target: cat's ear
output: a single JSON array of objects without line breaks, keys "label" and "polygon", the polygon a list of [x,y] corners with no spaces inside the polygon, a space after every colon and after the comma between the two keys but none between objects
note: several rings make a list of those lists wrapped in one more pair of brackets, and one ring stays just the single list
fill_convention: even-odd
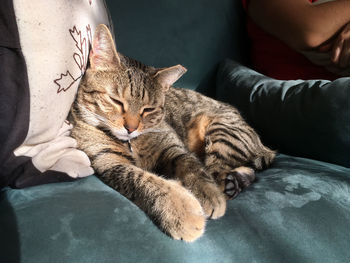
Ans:
[{"label": "cat's ear", "polygon": [[169,89],[183,74],[187,72],[187,69],[181,65],[177,65],[168,68],[164,68],[157,71],[154,76],[155,78],[165,91]]},{"label": "cat's ear", "polygon": [[90,68],[97,70],[104,70],[114,68],[120,64],[120,59],[116,50],[113,38],[109,30],[105,24],[101,24],[97,26],[95,31],[92,43],[92,48],[90,52]]}]

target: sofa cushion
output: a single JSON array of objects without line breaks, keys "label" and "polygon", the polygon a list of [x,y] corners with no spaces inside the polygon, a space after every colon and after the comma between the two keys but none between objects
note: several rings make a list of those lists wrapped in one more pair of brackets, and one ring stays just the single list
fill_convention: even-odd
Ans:
[{"label": "sofa cushion", "polygon": [[334,163],[350,167],[350,78],[340,78],[334,81],[320,80],[296,80],[284,81],[272,79],[230,60],[226,60],[221,65],[217,77],[217,98],[236,106],[250,123],[255,127],[265,142],[278,151],[298,156],[303,156]]},{"label": "sofa cushion", "polygon": [[9,185],[16,187],[22,187],[86,176],[93,173],[88,157],[83,152],[76,149],[76,141],[69,136],[71,127],[66,121],[71,105],[74,99],[81,77],[85,71],[88,61],[89,48],[95,28],[99,23],[110,24],[108,13],[103,0],[70,1],[66,0],[50,1],[40,0],[33,2],[22,0],[5,0],[0,2],[0,40],[1,69],[0,76],[0,84],[1,88],[0,99],[1,104],[0,123],[1,142],[0,157],[0,186]]},{"label": "sofa cushion", "polygon": [[[20,262],[15,260],[19,258],[25,263],[50,262],[107,262],[241,262],[347,262],[350,257],[349,243],[350,207],[350,170],[343,167],[307,159],[278,155],[273,167],[258,174],[258,181],[233,200],[228,201],[227,213],[221,219],[208,221],[204,235],[192,244],[173,240],[161,232],[139,208],[115,191],[105,185],[95,177],[89,177],[73,182],[38,186],[19,190],[7,188],[0,192],[0,247],[8,253],[0,253],[0,262]],[[5,257],[14,259],[7,261]]]}]

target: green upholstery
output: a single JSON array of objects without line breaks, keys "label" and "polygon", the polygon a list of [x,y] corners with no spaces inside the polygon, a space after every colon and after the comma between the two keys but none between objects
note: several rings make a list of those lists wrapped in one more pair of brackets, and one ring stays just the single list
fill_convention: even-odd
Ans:
[{"label": "green upholstery", "polygon": [[[201,262],[269,262],[346,262],[350,257],[350,242],[348,229],[350,224],[350,170],[342,167],[312,160],[279,155],[273,167],[259,174],[258,181],[235,199],[228,202],[227,214],[222,219],[209,221],[204,236],[194,243],[186,243],[173,240],[158,230],[142,211],[118,193],[110,189],[93,176],[74,182],[39,186],[20,190],[4,189],[0,194],[1,220],[2,230],[0,235],[1,249],[7,248],[7,256],[20,257],[21,261],[27,263],[49,262],[53,263],[64,262],[84,263],[89,262]],[[8,244],[9,233],[14,239]],[[19,236],[13,236],[16,230]]]},{"label": "green upholstery", "polygon": [[340,78],[334,81],[320,80],[296,80],[284,81],[272,79],[230,60],[226,60],[222,63],[218,72],[217,83],[217,95],[218,99],[228,102],[236,106],[254,126],[266,142],[273,148],[285,153],[326,161],[350,167],[350,105],[349,101],[350,93],[350,78]]},{"label": "green upholstery", "polygon": [[177,86],[193,89],[198,89],[208,94],[214,95],[216,67],[224,58],[229,57],[241,62],[247,61],[247,48],[245,38],[243,11],[240,0],[222,0],[218,1],[208,0],[160,0],[149,0],[111,1],[107,1],[113,20],[117,48],[119,52],[139,60],[143,63],[157,67],[165,67],[180,64],[188,68],[188,72],[178,81]]}]

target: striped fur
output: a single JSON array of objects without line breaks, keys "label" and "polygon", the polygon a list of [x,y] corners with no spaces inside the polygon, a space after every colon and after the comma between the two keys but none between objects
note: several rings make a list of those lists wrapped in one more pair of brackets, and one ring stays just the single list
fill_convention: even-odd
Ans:
[{"label": "striped fur", "polygon": [[254,179],[254,170],[259,170],[268,166],[274,158],[274,152],[264,146],[253,129],[247,125],[235,108],[189,90],[173,88],[172,85],[186,70],[181,66],[159,69],[143,65],[116,52],[114,44],[108,29],[100,24],[95,33],[89,67],[81,82],[77,97],[71,109],[71,120],[75,126],[71,134],[78,142],[79,148],[87,153],[98,176],[107,184],[134,202],[165,232],[175,239],[182,239],[186,241],[193,241],[203,234],[206,218],[216,219],[224,215],[226,207],[226,199],[234,197],[245,187],[251,184]]}]

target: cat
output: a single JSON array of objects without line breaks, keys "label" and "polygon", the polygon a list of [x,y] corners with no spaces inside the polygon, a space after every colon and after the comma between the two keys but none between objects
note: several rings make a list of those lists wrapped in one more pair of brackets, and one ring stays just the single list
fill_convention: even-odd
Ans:
[{"label": "cat", "polygon": [[195,91],[171,87],[187,70],[181,65],[165,68],[156,68],[142,64],[117,52],[111,33],[105,25],[99,25],[95,32],[89,59],[90,64],[80,84],[76,99],[72,106],[70,120],[73,124],[72,136],[76,139],[80,149],[87,153],[97,174],[102,181],[135,203],[167,234],[173,238],[191,242],[200,237],[204,232],[206,219],[216,219],[222,217],[226,210],[226,201],[235,197],[244,188],[248,186],[254,181],[255,175],[254,170],[260,170],[269,166],[275,157],[275,152],[264,146],[256,133],[243,119],[235,108],[200,94]]}]

